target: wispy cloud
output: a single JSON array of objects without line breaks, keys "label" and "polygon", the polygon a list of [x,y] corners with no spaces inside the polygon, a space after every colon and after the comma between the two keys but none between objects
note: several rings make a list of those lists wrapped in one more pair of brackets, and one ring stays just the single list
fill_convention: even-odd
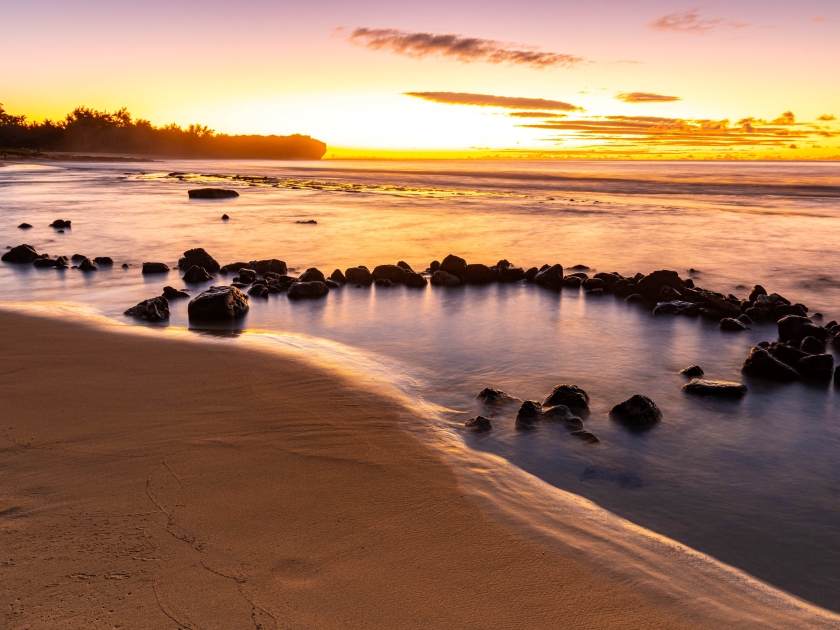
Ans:
[{"label": "wispy cloud", "polygon": [[828,122],[837,120],[835,116],[830,114],[825,114],[821,116],[816,120]]},{"label": "wispy cloud", "polygon": [[816,16],[818,17],[814,17],[811,21],[813,23],[819,23],[832,21],[826,16]]},{"label": "wispy cloud", "polygon": [[484,107],[492,107],[527,110],[582,111],[582,108],[566,102],[538,98],[516,97],[511,97],[491,95],[453,92],[406,92],[405,95],[444,104],[465,105]]},{"label": "wispy cloud", "polygon": [[519,118],[530,118],[543,119],[562,118],[566,118],[567,114],[552,113],[543,111],[519,111],[515,112],[508,113],[508,117]]},{"label": "wispy cloud", "polygon": [[697,34],[707,34],[719,29],[738,29],[750,26],[750,24],[737,22],[723,18],[702,18],[698,9],[692,9],[687,11],[672,13],[664,16],[652,22],[650,26],[655,30],[667,32],[675,32]]},{"label": "wispy cloud", "polygon": [[346,37],[351,43],[367,48],[415,58],[434,56],[449,58],[464,63],[482,62],[498,64],[524,65],[539,69],[555,67],[569,67],[582,63],[583,57],[569,54],[541,51],[532,47],[506,43],[494,40],[463,36],[454,34],[440,34],[389,29],[356,28]]},{"label": "wispy cloud", "polygon": [[649,103],[672,102],[681,100],[681,97],[673,96],[669,96],[652,93],[640,92],[632,92],[630,93],[619,93],[616,97],[617,99],[627,103]]}]

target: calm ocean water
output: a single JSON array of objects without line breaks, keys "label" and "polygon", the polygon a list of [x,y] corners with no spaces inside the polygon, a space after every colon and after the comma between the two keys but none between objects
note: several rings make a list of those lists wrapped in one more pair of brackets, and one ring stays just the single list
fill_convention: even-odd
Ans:
[{"label": "calm ocean water", "polygon": [[[672,268],[704,287],[745,297],[755,283],[840,320],[840,164],[464,162],[161,162],[134,164],[9,165],[0,169],[0,248],[26,243],[52,255],[113,256],[116,266],[93,273],[0,265],[0,290],[5,301],[63,301],[87,305],[118,320],[127,307],[159,293],[165,284],[184,287],[177,270],[165,276],[141,276],[143,261],[175,263],[185,249],[204,246],[220,263],[278,257],[300,271],[313,266],[323,270],[406,261],[419,271],[450,253],[490,265],[503,258],[525,267],[558,263],[626,274]],[[457,428],[471,447],[496,453],[561,489],[577,493],[632,521],[698,549],[814,603],[840,611],[840,392],[831,385],[772,385],[743,378],[739,368],[753,343],[777,339],[775,325],[759,324],[743,334],[722,333],[713,321],[657,316],[610,296],[588,297],[576,290],[554,293],[523,283],[447,289],[367,288],[343,287],[321,300],[291,303],[283,293],[255,301],[238,328],[299,333],[332,340],[372,354],[420,383],[424,399],[459,412],[447,416],[453,428],[481,410],[473,396],[485,386],[497,387],[523,399],[542,399],[556,383],[576,383],[590,393],[593,408],[584,423],[602,442],[592,446],[573,439],[563,427],[544,425],[528,433],[513,430],[516,405],[495,414],[492,432],[476,435]],[[746,382],[750,392],[740,402],[700,399],[683,395],[678,369],[697,363],[713,378]],[[652,398],[662,409],[665,421],[645,434],[632,434],[607,418],[610,407],[638,392]],[[239,189],[239,199],[189,202],[186,191],[201,182]],[[187,327],[186,301],[173,302],[170,326]],[[61,234],[46,226],[56,218],[71,219],[73,228]],[[24,220],[36,227],[24,232],[15,227]],[[210,284],[188,287],[193,296]],[[315,218],[317,226],[294,223]]]}]

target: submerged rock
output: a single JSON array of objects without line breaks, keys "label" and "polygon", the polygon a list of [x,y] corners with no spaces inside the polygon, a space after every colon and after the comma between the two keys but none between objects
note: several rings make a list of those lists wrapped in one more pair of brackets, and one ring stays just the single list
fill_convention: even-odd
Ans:
[{"label": "submerged rock", "polygon": [[255,284],[248,290],[248,295],[260,298],[268,298],[269,292],[267,286],[260,284]]},{"label": "submerged rock", "polygon": [[383,287],[391,287],[395,286],[395,283],[390,280],[386,278],[377,278],[374,283],[376,286]]},{"label": "submerged rock", "polygon": [[492,388],[484,388],[476,397],[476,399],[488,405],[499,406],[521,400],[500,390]]},{"label": "submerged rock", "polygon": [[386,264],[376,266],[371,274],[375,282],[377,282],[381,279],[387,280],[394,284],[399,284],[403,283],[407,271],[402,266]]},{"label": "submerged rock", "polygon": [[210,287],[199,295],[188,304],[188,315],[190,320],[219,321],[230,321],[245,314],[249,309],[247,298],[238,288],[228,286]]},{"label": "submerged rock", "polygon": [[189,294],[185,291],[176,289],[170,286],[165,286],[162,293],[163,297],[169,300],[184,298],[190,298]]},{"label": "submerged rock", "polygon": [[32,225],[24,222],[25,223],[21,223],[18,227],[20,229],[29,229],[33,227]]},{"label": "submerged rock", "polygon": [[697,365],[692,366],[681,369],[679,373],[685,376],[690,377],[698,377],[704,375],[704,371],[701,367]]},{"label": "submerged rock", "polygon": [[817,381],[831,381],[834,371],[834,357],[830,354],[816,354],[804,357],[798,361],[798,370],[804,379]]},{"label": "submerged rock", "polygon": [[741,332],[747,330],[748,328],[744,323],[737,319],[729,318],[725,318],[720,320],[719,326],[721,330],[728,331]]},{"label": "submerged rock", "polygon": [[451,254],[444,258],[444,259],[440,264],[439,270],[457,277],[461,281],[463,282],[465,277],[467,265],[466,261],[462,258]]},{"label": "submerged rock", "polygon": [[529,429],[533,428],[535,422],[541,417],[542,411],[540,404],[535,401],[524,401],[521,406],[517,414],[515,421],[515,427],[523,429]]},{"label": "submerged rock", "polygon": [[80,262],[78,266],[79,270],[84,272],[97,271],[98,268],[95,262],[88,258],[86,258]]},{"label": "submerged rock", "polygon": [[256,272],[254,270],[246,268],[239,269],[239,282],[248,284],[252,283],[256,280],[257,276]]},{"label": "submerged rock", "polygon": [[636,394],[629,399],[613,407],[609,415],[615,420],[631,429],[638,430],[647,430],[662,420],[662,413],[654,402],[646,396]]},{"label": "submerged rock", "polygon": [[690,382],[682,386],[682,390],[688,393],[705,396],[727,398],[738,398],[744,396],[747,392],[747,387],[741,383],[720,381],[695,378]]},{"label": "submerged rock", "polygon": [[348,268],[345,272],[346,279],[348,283],[359,285],[368,286],[373,282],[372,274],[370,272],[366,267],[362,266],[352,268]]},{"label": "submerged rock", "polygon": [[474,429],[478,432],[488,431],[492,429],[492,425],[489,419],[483,416],[477,416],[467,420],[464,425],[465,427]]},{"label": "submerged rock", "polygon": [[411,272],[407,272],[404,279],[404,283],[407,287],[418,288],[422,288],[427,286],[428,282],[426,278],[420,274]]},{"label": "submerged rock", "polygon": [[431,280],[431,285],[446,286],[450,287],[459,285],[463,283],[460,278],[443,270],[439,270],[433,273]]},{"label": "submerged rock", "polygon": [[71,228],[71,221],[67,220],[57,219],[52,222],[49,226],[58,229],[64,229]]},{"label": "submerged rock", "polygon": [[0,260],[7,262],[21,264],[30,264],[40,257],[36,250],[31,246],[26,244],[22,244],[11,249],[3,254]]},{"label": "submerged rock", "polygon": [[142,274],[148,274],[167,273],[171,270],[165,263],[155,262],[144,262],[142,265]]},{"label": "submerged rock", "polygon": [[299,279],[301,283],[312,282],[317,282],[324,283],[325,279],[324,275],[321,271],[316,268],[308,268],[304,273],[300,275]]},{"label": "submerged rock", "polygon": [[483,264],[477,263],[467,265],[465,270],[464,281],[470,284],[486,284],[498,280],[498,270],[494,270]]},{"label": "submerged rock", "polygon": [[302,281],[290,285],[288,291],[288,297],[293,299],[306,298],[317,298],[325,295],[330,291],[325,283],[321,281]]},{"label": "submerged rock", "polygon": [[239,195],[238,191],[218,188],[203,188],[201,189],[188,190],[188,197],[192,199],[221,199],[238,197]]},{"label": "submerged rock", "polygon": [[562,404],[572,410],[589,411],[589,407],[590,397],[584,390],[576,385],[564,384],[559,384],[552,389],[551,393],[543,400],[542,407],[554,407]]},{"label": "submerged rock", "polygon": [[337,283],[341,284],[345,284],[347,281],[347,279],[340,269],[335,269],[330,276],[330,279]]},{"label": "submerged rock", "polygon": [[188,283],[200,283],[212,280],[215,276],[210,275],[205,268],[194,265],[187,270],[182,279]]},{"label": "submerged rock", "polygon": [[574,415],[567,405],[557,405],[549,408],[543,407],[541,416],[544,420],[561,423],[571,430],[578,430],[583,428],[583,421],[579,417]]},{"label": "submerged rock", "polygon": [[580,429],[571,432],[571,435],[587,443],[592,444],[599,443],[600,441],[596,436],[587,430]]},{"label": "submerged rock", "polygon": [[771,354],[767,349],[755,345],[751,350],[749,355],[743,365],[741,371],[749,375],[781,381],[790,381],[799,379],[799,373],[793,368],[781,361]]},{"label": "submerged rock", "polygon": [[167,298],[162,296],[156,296],[156,297],[145,300],[135,306],[128,309],[124,312],[125,315],[153,322],[158,322],[168,319],[170,314]]}]

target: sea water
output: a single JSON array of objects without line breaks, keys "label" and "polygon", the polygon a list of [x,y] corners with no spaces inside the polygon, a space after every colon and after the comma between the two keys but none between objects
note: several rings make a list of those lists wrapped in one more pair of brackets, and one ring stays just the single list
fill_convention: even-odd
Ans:
[{"label": "sea water", "polygon": [[[450,253],[490,265],[503,258],[524,267],[558,263],[627,274],[673,268],[702,287],[745,297],[756,282],[831,319],[840,319],[840,163],[666,163],[474,161],[422,162],[169,162],[13,164],[0,168],[0,248],[26,243],[52,255],[112,256],[116,265],[90,273],[0,265],[0,293],[5,301],[57,301],[83,304],[117,320],[128,306],[158,294],[166,283],[196,295],[212,284],[230,284],[235,273],[201,285],[185,285],[174,265],[185,250],[202,246],[221,263],[278,257],[299,272],[311,266],[325,271],[406,261],[418,272]],[[576,289],[555,293],[524,283],[448,288],[344,287],[319,300],[292,302],[283,294],[252,300],[249,314],[234,326],[196,326],[196,333],[289,332],[330,340],[382,359],[394,373],[419,383],[418,396],[447,409],[446,421],[472,448],[497,454],[558,488],[574,492],[631,521],[686,544],[816,604],[840,611],[840,393],[832,384],[775,384],[747,378],[739,370],[752,344],[777,339],[776,325],[760,323],[743,333],[726,333],[707,320],[657,315],[609,295],[593,298]],[[493,411],[491,432],[476,434],[461,427],[467,417],[491,413],[474,400],[483,387],[497,387],[522,399],[542,400],[557,383],[579,384],[593,399],[584,425],[601,440],[593,445],[576,440],[561,426],[544,424],[524,433],[513,428],[517,405]],[[709,378],[743,381],[750,390],[742,400],[712,400],[685,395],[679,369],[698,363]],[[651,397],[663,411],[663,422],[645,433],[632,433],[608,419],[609,408],[636,393]],[[219,201],[189,201],[186,190],[206,185],[238,189],[241,197]],[[188,327],[186,300],[172,302],[169,326]],[[164,275],[140,275],[142,261],[167,262],[174,270]],[[73,221],[62,234],[47,225],[57,218]]]}]

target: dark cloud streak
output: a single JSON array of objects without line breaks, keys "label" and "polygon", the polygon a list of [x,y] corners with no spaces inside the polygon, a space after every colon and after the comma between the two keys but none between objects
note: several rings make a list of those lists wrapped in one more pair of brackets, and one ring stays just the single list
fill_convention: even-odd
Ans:
[{"label": "dark cloud streak", "polygon": [[567,102],[536,98],[499,96],[493,95],[452,92],[406,92],[405,95],[444,104],[463,105],[486,107],[495,107],[511,109],[530,110],[579,111],[583,109]]},{"label": "dark cloud streak", "polygon": [[683,100],[679,97],[675,96],[669,96],[652,93],[638,92],[633,92],[631,93],[619,93],[616,97],[617,99],[627,103],[649,103],[672,102]]}]

